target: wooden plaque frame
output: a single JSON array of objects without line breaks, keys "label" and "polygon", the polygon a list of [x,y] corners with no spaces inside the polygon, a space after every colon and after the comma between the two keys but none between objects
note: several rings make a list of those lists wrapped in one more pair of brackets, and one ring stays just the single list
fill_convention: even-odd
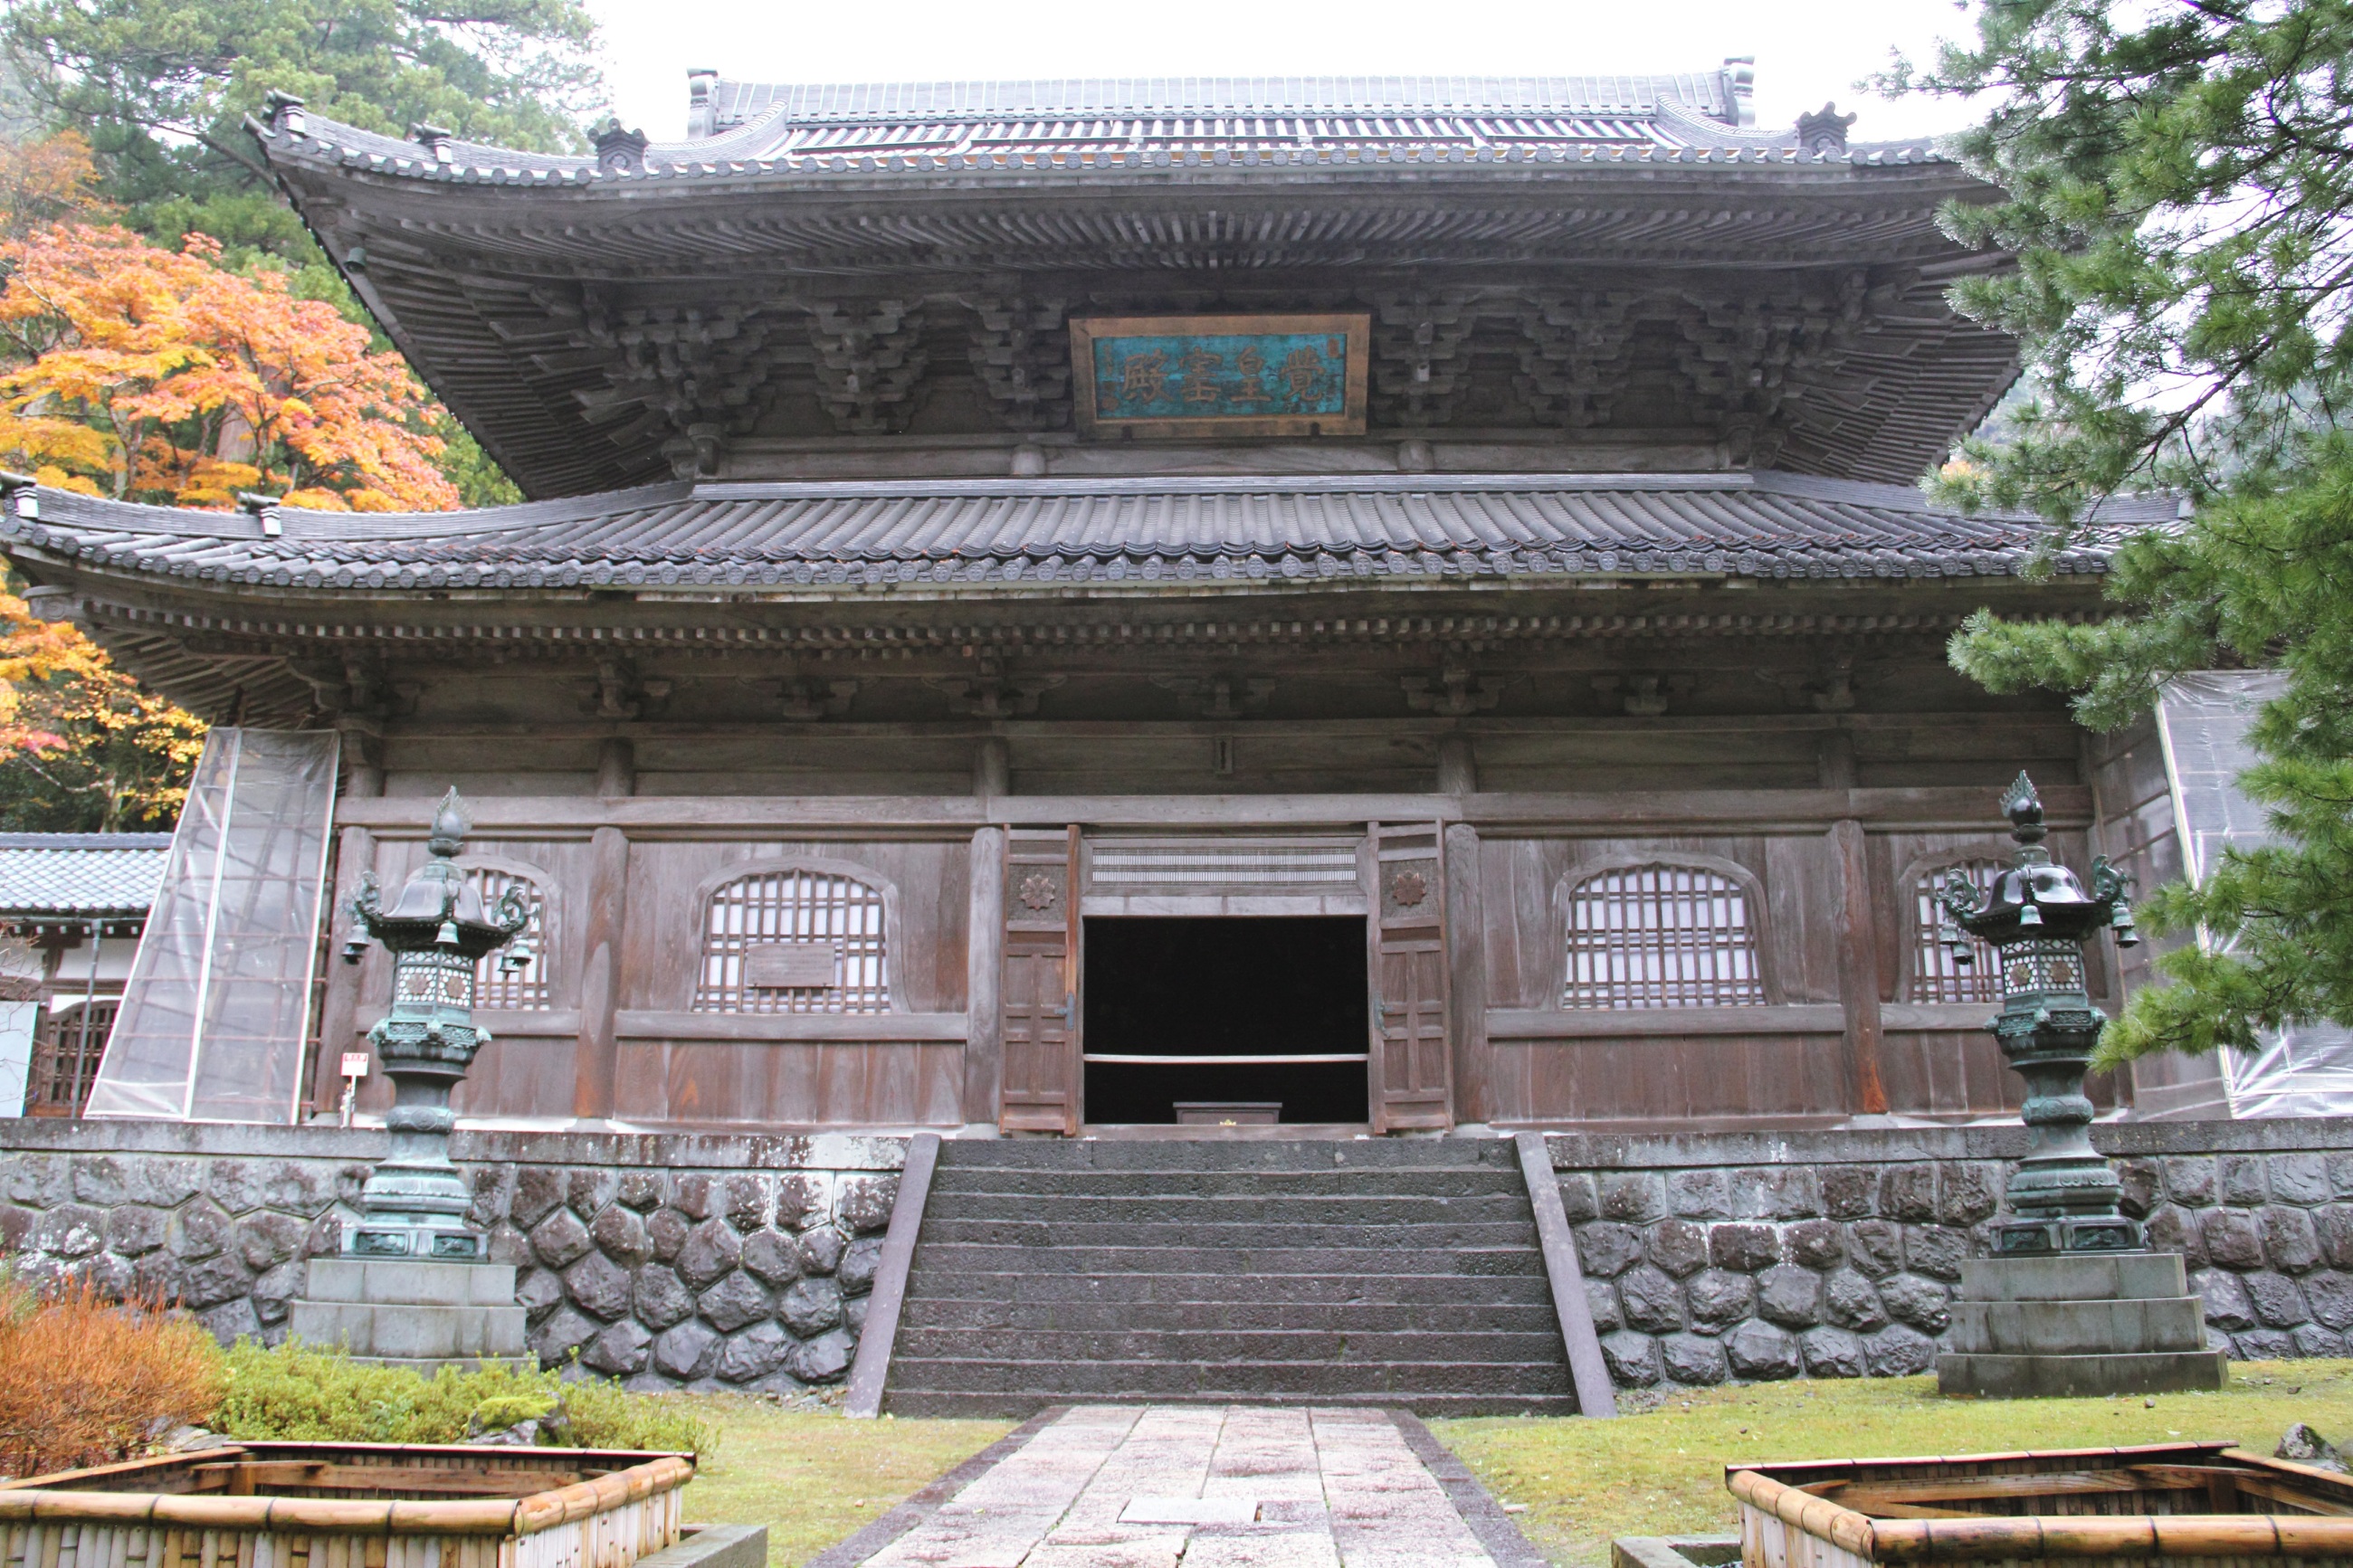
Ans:
[{"label": "wooden plaque frame", "polygon": [[[1367,313],[1073,318],[1070,322],[1073,378],[1073,412],[1079,432],[1092,435],[1128,434],[1139,438],[1159,439],[1188,437],[1362,436],[1366,427],[1370,321]],[[1262,333],[1341,335],[1346,343],[1343,409],[1339,415],[1219,415],[1180,418],[1100,416],[1098,413],[1093,346],[1098,338],[1155,335],[1246,335]]]}]

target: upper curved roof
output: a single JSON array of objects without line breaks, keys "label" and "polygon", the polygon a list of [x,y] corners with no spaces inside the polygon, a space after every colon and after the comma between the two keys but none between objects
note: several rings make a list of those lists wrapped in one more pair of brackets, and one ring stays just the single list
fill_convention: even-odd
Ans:
[{"label": "upper curved roof", "polygon": [[[1084,316],[1372,312],[1373,439],[1440,425],[1530,437],[1569,423],[1652,444],[1717,443],[1728,457],[1836,477],[1901,481],[1938,458],[2015,375],[2015,343],[1950,308],[1950,282],[2009,262],[1956,243],[1937,221],[1945,203],[1989,200],[1992,189],[1926,144],[1849,145],[1834,114],[1771,132],[1746,125],[1739,71],[1650,78],[1275,79],[786,86],[698,78],[697,137],[663,144],[608,127],[595,155],[533,154],[468,142],[423,126],[408,141],[323,121],[284,98],[250,128],[274,176],[394,342],[529,495],[585,494],[680,474],[756,473],[719,455],[753,441],[998,438],[1072,427],[1068,320]],[[1443,411],[1393,387],[1454,386]],[[1576,409],[1546,388],[1567,376],[1588,390]]]}]

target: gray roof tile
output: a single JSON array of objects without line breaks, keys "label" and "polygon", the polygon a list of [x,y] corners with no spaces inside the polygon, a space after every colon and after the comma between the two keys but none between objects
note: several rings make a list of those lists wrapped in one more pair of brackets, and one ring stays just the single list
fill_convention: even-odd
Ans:
[{"label": "gray roof tile", "polygon": [[162,879],[171,841],[170,834],[0,834],[0,916],[128,916],[144,913],[150,907]]},{"label": "gray roof tile", "polygon": [[[1763,579],[2011,574],[2024,564],[2044,532],[2033,518],[1965,516],[1934,509],[1914,489],[1767,472],[1664,476],[1333,476],[1233,479],[1035,479],[675,484],[469,512],[389,515],[280,511],[284,535],[270,540],[250,515],[127,505],[62,491],[20,489],[0,517],[0,541],[30,554],[195,582],[358,591],[473,587],[860,584],[888,582],[1001,585],[1064,581],[1327,575],[1529,577],[1645,572],[1707,572]],[[2107,514],[2118,525],[2170,519],[2173,500],[2122,501]],[[2104,570],[2096,540],[2059,556],[2060,571]]]}]

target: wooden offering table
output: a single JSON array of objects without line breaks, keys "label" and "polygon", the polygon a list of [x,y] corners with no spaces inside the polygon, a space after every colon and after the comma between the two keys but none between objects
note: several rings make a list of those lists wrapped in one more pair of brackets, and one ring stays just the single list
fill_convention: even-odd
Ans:
[{"label": "wooden offering table", "polygon": [[1747,1568],[1853,1568],[1863,1563],[2073,1562],[2177,1565],[2227,1562],[2236,1568],[2353,1563],[2353,1478],[2263,1457],[2222,1443],[2179,1443],[2142,1447],[1938,1458],[1814,1461],[1727,1468],[1727,1486],[1740,1503],[1742,1559]]},{"label": "wooden offering table", "polygon": [[683,1455],[544,1448],[257,1442],[0,1483],[0,1560],[11,1564],[142,1565],[145,1568],[627,1568],[678,1542],[682,1531],[682,1487],[694,1474],[694,1462]]}]

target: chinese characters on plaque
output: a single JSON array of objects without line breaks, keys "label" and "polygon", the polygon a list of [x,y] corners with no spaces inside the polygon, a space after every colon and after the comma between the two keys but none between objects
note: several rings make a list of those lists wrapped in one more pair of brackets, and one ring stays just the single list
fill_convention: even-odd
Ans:
[{"label": "chinese characters on plaque", "polygon": [[1140,437],[1258,435],[1297,436],[1360,434],[1364,431],[1369,318],[1362,315],[1074,319],[1071,323],[1079,426],[1103,434],[1125,430]]}]

